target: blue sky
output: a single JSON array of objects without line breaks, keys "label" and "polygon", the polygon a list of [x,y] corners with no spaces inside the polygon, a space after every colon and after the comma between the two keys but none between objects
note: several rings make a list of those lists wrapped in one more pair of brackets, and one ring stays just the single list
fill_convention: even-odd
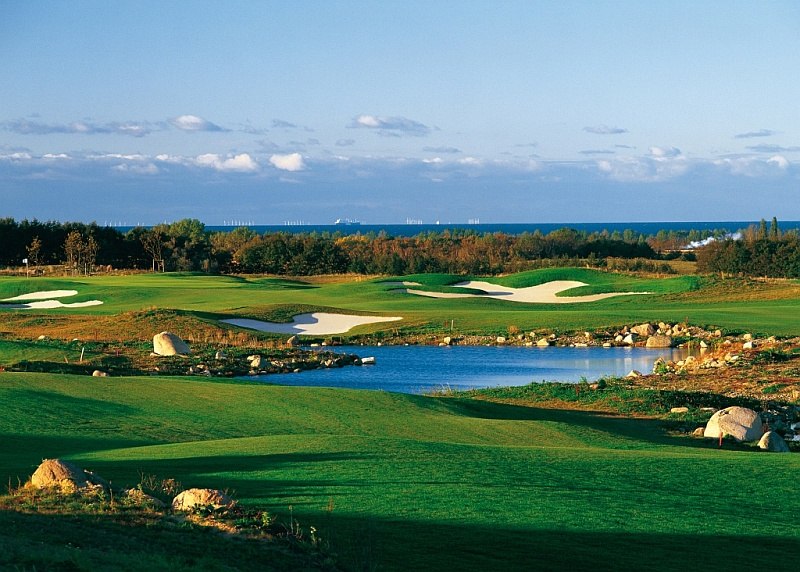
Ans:
[{"label": "blue sky", "polygon": [[320,224],[348,216],[370,223],[398,223],[410,218],[431,222],[549,222],[800,219],[800,3],[792,1],[411,1],[194,2],[3,2],[0,12],[0,216],[145,224],[193,216],[211,225],[234,219],[274,225],[290,219]]}]

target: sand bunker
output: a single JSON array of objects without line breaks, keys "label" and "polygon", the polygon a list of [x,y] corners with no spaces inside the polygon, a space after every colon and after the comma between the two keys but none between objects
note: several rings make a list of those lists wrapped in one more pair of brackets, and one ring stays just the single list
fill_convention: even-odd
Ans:
[{"label": "sand bunker", "polygon": [[406,293],[437,298],[489,297],[502,300],[527,303],[538,303],[561,304],[590,302],[618,296],[648,294],[648,292],[622,292],[606,293],[582,296],[562,297],[556,296],[558,293],[575,288],[589,285],[578,281],[554,281],[534,286],[523,288],[511,288],[480,281],[469,281],[455,284],[452,286],[481,290],[485,294],[431,292],[407,289]]},{"label": "sand bunker", "polygon": [[55,290],[53,291],[42,291],[25,294],[10,298],[3,299],[4,302],[31,300],[42,300],[54,298],[58,298],[72,296],[78,294],[78,290]]},{"label": "sand bunker", "polygon": [[67,308],[79,308],[100,305],[104,303],[98,300],[70,303],[62,303],[61,301],[53,299],[77,295],[79,292],[75,290],[57,290],[53,291],[43,291],[30,293],[0,300],[0,302],[20,302],[28,300],[34,301],[17,304],[1,304],[0,308],[19,309],[44,309]]},{"label": "sand bunker", "polygon": [[288,334],[323,335],[345,333],[354,327],[361,325],[402,320],[402,317],[387,317],[350,315],[317,312],[313,313],[296,315],[292,323],[277,323],[244,318],[226,319],[221,322],[246,328],[273,333]]}]

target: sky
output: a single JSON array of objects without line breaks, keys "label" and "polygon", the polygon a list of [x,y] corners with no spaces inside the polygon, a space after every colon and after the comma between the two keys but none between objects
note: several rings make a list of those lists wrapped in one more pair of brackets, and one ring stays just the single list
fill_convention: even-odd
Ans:
[{"label": "sky", "polygon": [[0,217],[132,225],[197,218],[211,226],[234,222],[327,224],[344,217],[375,224],[414,220],[428,223],[513,222],[744,221],[761,219],[800,220],[800,3],[795,1],[673,0],[669,2],[543,0],[261,1],[9,1],[0,2]]}]

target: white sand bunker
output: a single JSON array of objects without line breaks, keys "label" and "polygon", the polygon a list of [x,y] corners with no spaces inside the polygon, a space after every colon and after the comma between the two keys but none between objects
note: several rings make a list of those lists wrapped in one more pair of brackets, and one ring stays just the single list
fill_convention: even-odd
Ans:
[{"label": "white sand bunker", "polygon": [[480,281],[472,281],[457,283],[452,286],[481,290],[485,294],[431,292],[407,289],[406,293],[437,298],[489,297],[502,300],[527,303],[541,303],[558,304],[581,303],[590,302],[618,296],[649,294],[648,292],[622,292],[606,293],[582,296],[560,297],[555,294],[571,289],[589,285],[583,282],[562,280],[564,281],[553,281],[538,285],[524,288],[511,288]]},{"label": "white sand bunker", "polygon": [[317,312],[295,316],[292,323],[277,323],[244,318],[239,318],[220,320],[225,323],[246,328],[273,333],[286,334],[323,335],[345,333],[354,327],[361,325],[402,320],[402,317],[386,317],[350,315]]},{"label": "white sand bunker", "polygon": [[57,290],[53,291],[43,291],[30,293],[0,300],[0,302],[22,302],[28,300],[34,301],[17,304],[3,304],[2,308],[19,309],[44,309],[67,308],[79,308],[100,305],[104,302],[97,300],[92,300],[83,302],[67,303],[66,304],[52,298],[71,297],[79,293],[75,290]]},{"label": "white sand bunker", "polygon": [[42,300],[72,296],[78,294],[78,290],[55,290],[53,291],[42,291],[25,294],[10,298],[3,299],[4,302],[30,300]]}]

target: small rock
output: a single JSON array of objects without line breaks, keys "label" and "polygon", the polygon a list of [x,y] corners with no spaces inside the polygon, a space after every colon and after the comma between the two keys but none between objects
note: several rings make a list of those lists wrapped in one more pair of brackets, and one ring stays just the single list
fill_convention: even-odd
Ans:
[{"label": "small rock", "polygon": [[635,334],[628,334],[622,339],[623,343],[630,345],[634,345],[635,343]]},{"label": "small rock", "polygon": [[94,370],[92,374],[93,377],[108,377],[109,374],[106,372],[98,370]]},{"label": "small rock", "polygon": [[172,501],[172,506],[173,510],[189,511],[199,507],[203,508],[210,506],[214,508],[229,507],[237,503],[221,490],[192,488],[179,493]]},{"label": "small rock", "polygon": [[629,378],[637,378],[642,377],[643,374],[640,371],[636,370],[632,370],[624,377]]},{"label": "small rock", "polygon": [[705,349],[706,349],[708,348],[708,344],[704,341],[700,341],[700,345],[699,343],[700,348]]},{"label": "small rock", "polygon": [[753,349],[754,345],[752,340],[751,340],[743,343],[742,348],[744,350],[749,350]]},{"label": "small rock", "polygon": [[299,341],[297,336],[295,335],[293,336],[292,336],[287,340],[286,345],[290,347],[295,347],[299,345]]},{"label": "small rock", "polygon": [[550,344],[549,340],[545,338],[540,338],[535,344],[539,347],[548,347]]},{"label": "small rock", "polygon": [[765,432],[759,441],[758,446],[761,449],[771,452],[786,453],[790,452],[789,448],[783,437],[773,431]]},{"label": "small rock", "polygon": [[667,348],[671,347],[673,342],[671,337],[667,335],[653,335],[648,338],[646,344],[646,348]]},{"label": "small rock", "polygon": [[449,336],[447,336],[443,338],[442,343],[445,345],[450,345],[452,342],[452,338]]},{"label": "small rock", "polygon": [[692,433],[692,437],[700,438],[704,437],[705,427],[700,426],[702,427],[697,427]]},{"label": "small rock", "polygon": [[602,345],[603,348],[610,348],[612,347],[612,343],[610,342],[604,342]]},{"label": "small rock", "polygon": [[506,342],[506,338],[503,336],[498,336],[496,339],[496,343],[501,344],[507,343]]},{"label": "small rock", "polygon": [[652,335],[655,333],[655,329],[650,323],[646,323],[636,326],[632,327],[630,331],[633,333],[643,337]]},{"label": "small rock", "polygon": [[743,340],[748,341],[752,340],[752,334],[748,333],[745,333],[742,337]]},{"label": "small rock", "polygon": [[254,355],[249,361],[250,368],[257,369],[262,367],[262,363],[263,361],[262,356],[258,355]]},{"label": "small rock", "polygon": [[687,413],[689,412],[689,408],[684,406],[685,407],[675,407],[671,408],[670,413],[673,414],[682,414]]},{"label": "small rock", "polygon": [[227,355],[225,352],[221,351],[217,351],[215,354],[215,360],[222,360],[227,359]]}]

